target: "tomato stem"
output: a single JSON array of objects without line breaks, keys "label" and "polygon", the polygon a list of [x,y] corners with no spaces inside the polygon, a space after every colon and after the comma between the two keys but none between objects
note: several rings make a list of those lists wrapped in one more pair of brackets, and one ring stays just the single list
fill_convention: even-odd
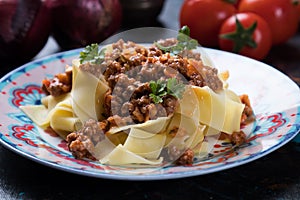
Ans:
[{"label": "tomato stem", "polygon": [[292,4],[296,6],[300,4],[300,0],[292,0]]},{"label": "tomato stem", "polygon": [[221,34],[220,37],[224,39],[232,40],[234,44],[233,51],[235,53],[239,53],[243,47],[248,46],[252,48],[256,48],[257,46],[257,45],[252,36],[257,26],[257,21],[254,22],[249,28],[245,28],[238,19],[236,16],[236,30],[233,32],[225,34]]},{"label": "tomato stem", "polygon": [[224,1],[231,4],[236,4],[237,2],[237,0],[222,0]]}]

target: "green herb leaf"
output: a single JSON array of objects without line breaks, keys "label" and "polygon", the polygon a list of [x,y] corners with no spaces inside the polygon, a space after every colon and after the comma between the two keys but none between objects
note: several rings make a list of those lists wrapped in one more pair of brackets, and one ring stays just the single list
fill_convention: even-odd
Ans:
[{"label": "green herb leaf", "polygon": [[182,27],[179,31],[179,33],[181,33],[185,35],[190,36],[190,31],[189,27],[185,25],[185,26]]},{"label": "green herb leaf", "polygon": [[181,52],[185,50],[189,50],[196,49],[198,45],[198,41],[190,38],[190,30],[188,26],[184,26],[178,31],[177,40],[177,44],[172,46],[164,46],[156,42],[155,43],[156,46],[161,50],[165,52],[169,52],[174,55],[178,55]]},{"label": "green herb leaf", "polygon": [[156,82],[154,81],[150,81],[150,87],[152,91],[152,93],[155,93],[153,94],[158,95],[163,92],[166,86],[166,83],[165,82],[161,80],[157,80]]},{"label": "green herb leaf", "polygon": [[99,64],[104,60],[105,54],[106,49],[104,48],[101,49],[101,51],[99,51],[99,47],[98,44],[92,44],[85,47],[81,53],[80,51],[79,59],[80,57],[80,62],[81,64],[87,62],[89,62],[93,64]]},{"label": "green herb leaf", "polygon": [[149,84],[150,88],[152,93],[149,94],[150,98],[152,99],[155,104],[162,103],[163,101],[163,97],[167,95],[171,95],[178,99],[181,99],[184,91],[185,89],[185,85],[180,82],[175,78],[169,78],[171,79],[167,79],[167,81],[158,80],[156,81],[150,81]]},{"label": "green herb leaf", "polygon": [[175,78],[170,78],[172,79],[168,79],[167,84],[167,93],[179,99],[181,99],[184,91],[185,89],[185,85],[181,83]]},{"label": "green herb leaf", "polygon": [[158,96],[155,95],[151,93],[150,95],[149,95],[155,104],[158,104],[163,102],[163,101],[162,97]]}]

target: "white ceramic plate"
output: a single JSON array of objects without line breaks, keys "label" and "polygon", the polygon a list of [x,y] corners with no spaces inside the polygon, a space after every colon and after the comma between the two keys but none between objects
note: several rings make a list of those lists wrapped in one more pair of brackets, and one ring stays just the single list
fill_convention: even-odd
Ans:
[{"label": "white ceramic plate", "polygon": [[[100,178],[130,180],[155,180],[181,178],[211,173],[242,165],[266,155],[272,152],[288,142],[296,136],[300,127],[300,94],[298,86],[286,76],[272,67],[257,61],[231,53],[210,49],[204,49],[219,70],[230,70],[229,87],[238,94],[248,94],[257,118],[256,126],[247,143],[237,149],[201,162],[197,162],[192,166],[172,166],[156,169],[141,169],[106,166],[93,162],[75,159],[67,149],[64,141],[55,134],[40,129],[17,107],[21,105],[34,104],[40,104],[42,93],[40,86],[43,78],[52,76],[63,71],[66,64],[71,64],[72,59],[78,57],[81,48],[52,55],[29,63],[13,71],[2,78],[0,82],[0,103],[1,107],[0,120],[0,141],[2,145],[15,152],[39,163],[58,169],[73,173]],[[211,153],[217,155],[228,147],[217,145]]]}]

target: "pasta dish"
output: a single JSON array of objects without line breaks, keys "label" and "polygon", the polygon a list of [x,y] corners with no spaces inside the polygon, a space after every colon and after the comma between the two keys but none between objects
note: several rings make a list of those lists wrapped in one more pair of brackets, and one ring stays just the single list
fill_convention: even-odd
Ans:
[{"label": "pasta dish", "polygon": [[45,128],[50,127],[67,142],[69,150],[76,158],[98,160],[101,164],[116,165],[162,165],[167,162],[179,165],[189,165],[193,163],[194,159],[204,157],[209,154],[211,144],[207,141],[207,137],[211,137],[237,145],[243,144],[247,136],[241,128],[255,119],[248,96],[244,94],[239,95],[230,90],[227,80],[230,72],[218,72],[197,50],[194,40],[188,39],[184,33],[179,32],[178,37],[161,40],[145,45],[123,40],[101,47],[96,44],[92,44],[83,49],[78,58],[73,60],[71,64],[66,66],[65,71],[57,74],[52,78],[43,80],[41,86],[45,94],[40,105],[28,105],[19,107],[40,127]]}]

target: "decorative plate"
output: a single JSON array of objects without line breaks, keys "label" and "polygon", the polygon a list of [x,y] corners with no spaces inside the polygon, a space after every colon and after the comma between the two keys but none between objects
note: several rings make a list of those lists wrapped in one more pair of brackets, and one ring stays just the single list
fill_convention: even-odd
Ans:
[{"label": "decorative plate", "polygon": [[96,162],[75,159],[66,147],[66,143],[53,132],[39,129],[18,107],[22,105],[33,104],[40,104],[40,100],[43,95],[40,87],[42,79],[52,76],[64,70],[66,64],[71,64],[71,60],[77,57],[81,49],[73,50],[52,55],[29,63],[9,73],[0,80],[0,103],[1,107],[0,120],[0,143],[9,149],[25,157],[47,166],[77,174],[100,178],[130,180],[155,180],[181,178],[212,173],[241,165],[257,159],[270,153],[287,143],[296,136],[300,128],[300,93],[297,85],[285,75],[272,67],[258,61],[234,54],[217,50],[203,48],[220,71],[229,70],[230,76],[228,83],[230,88],[238,94],[248,94],[255,113],[257,117],[257,122],[247,142],[238,148],[228,151],[227,145],[215,145],[212,154],[217,154],[210,159],[197,162],[190,166],[169,166],[162,168],[131,168],[106,166]]}]

